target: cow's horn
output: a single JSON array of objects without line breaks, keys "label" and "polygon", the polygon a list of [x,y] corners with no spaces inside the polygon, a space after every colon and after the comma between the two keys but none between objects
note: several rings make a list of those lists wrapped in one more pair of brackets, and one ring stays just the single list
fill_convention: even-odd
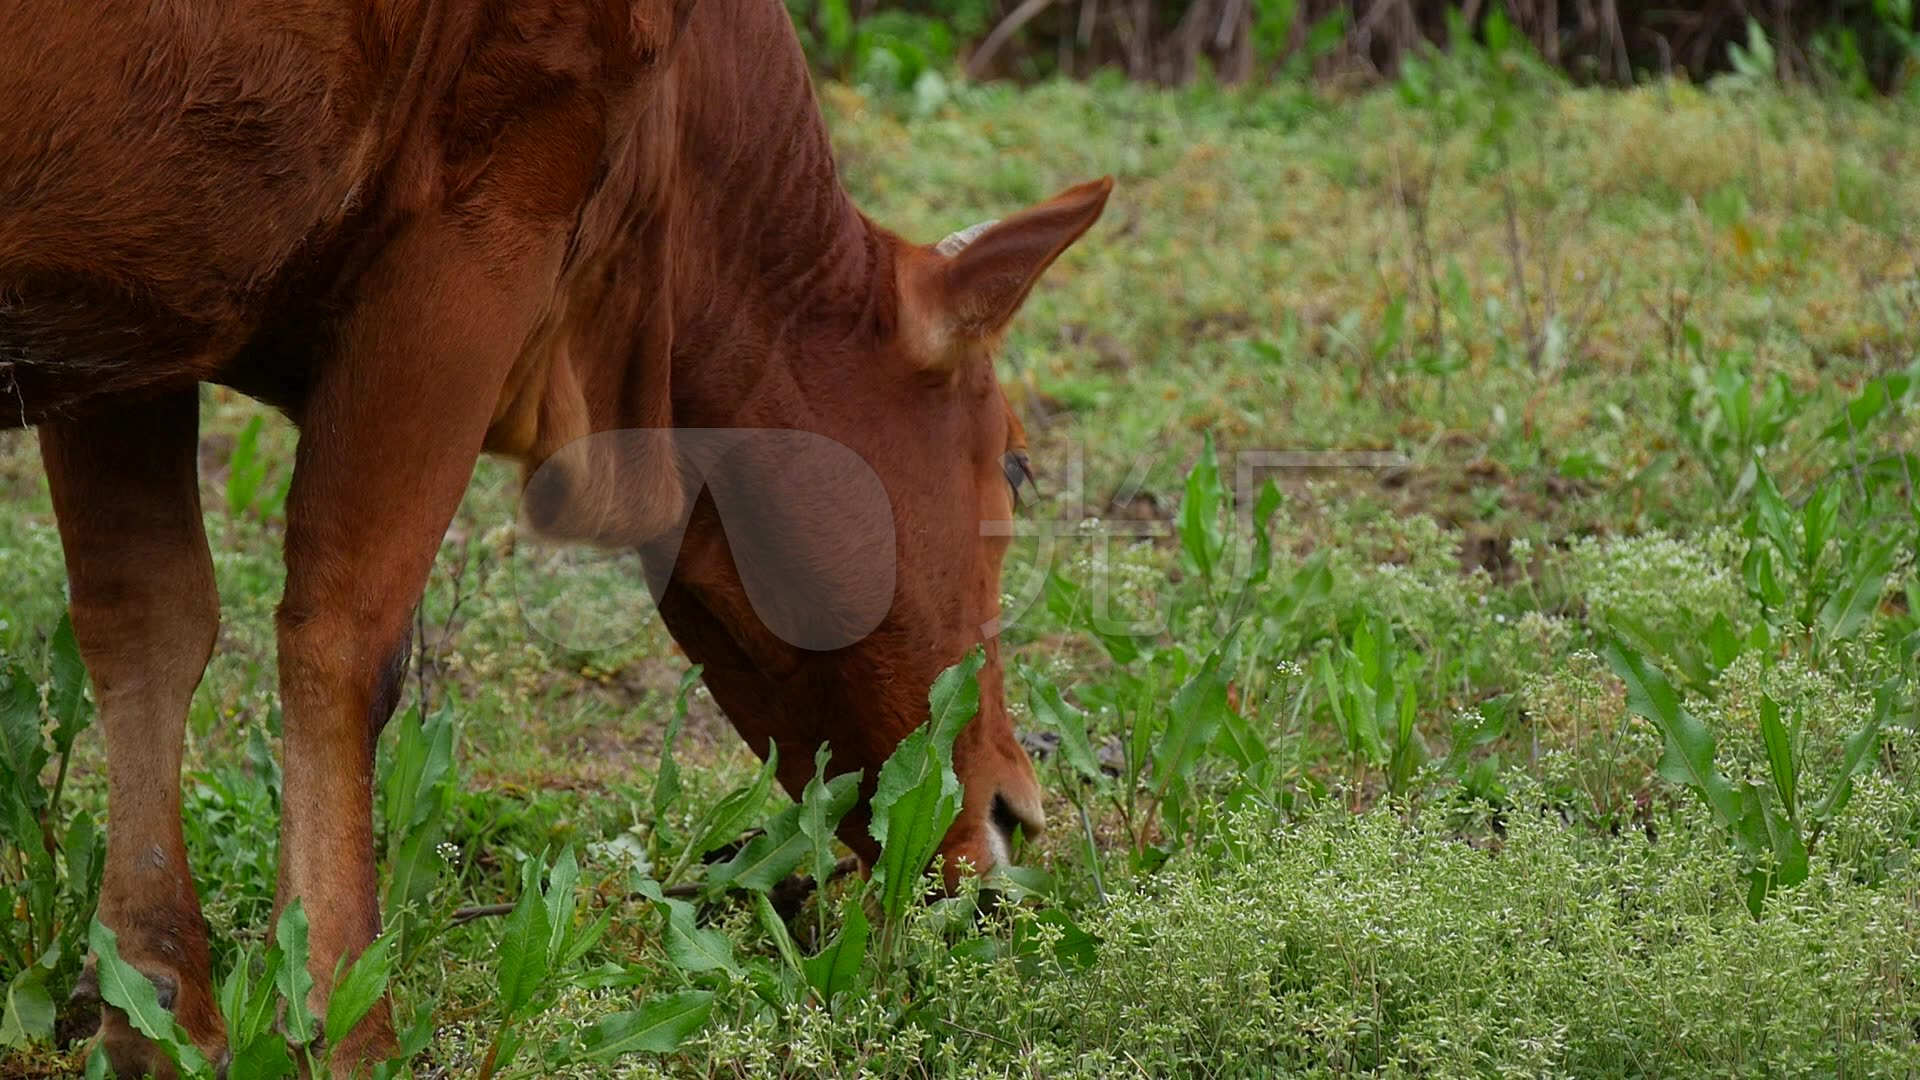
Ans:
[{"label": "cow's horn", "polygon": [[973,225],[949,235],[936,246],[936,251],[943,256],[950,257],[956,256],[981,235],[996,224],[998,220],[988,220]]}]

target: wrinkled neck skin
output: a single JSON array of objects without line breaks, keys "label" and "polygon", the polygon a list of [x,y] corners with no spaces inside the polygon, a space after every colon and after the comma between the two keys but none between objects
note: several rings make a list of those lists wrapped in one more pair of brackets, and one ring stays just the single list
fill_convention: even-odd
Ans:
[{"label": "wrinkled neck skin", "polygon": [[[782,5],[751,0],[704,0],[687,28],[671,73],[640,129],[672,130],[676,138],[636,138],[630,162],[640,190],[666,193],[665,212],[645,222],[668,287],[639,320],[641,346],[671,350],[671,424],[682,442],[707,429],[788,428],[828,436],[872,471],[866,478],[819,476],[757,491],[779,580],[794,583],[804,615],[861,635],[845,648],[801,648],[766,627],[764,598],[745,596],[736,564],[747,560],[732,509],[723,529],[710,492],[694,502],[686,531],[643,547],[665,620],[741,734],[762,757],[777,744],[780,781],[796,798],[814,772],[815,750],[832,740],[832,772],[863,769],[866,794],[896,742],[926,719],[928,686],[983,638],[980,628],[998,615],[1000,548],[979,541],[981,506],[1010,508],[1002,480],[991,492],[976,485],[1005,449],[1004,431],[982,431],[975,410],[953,403],[999,401],[990,363],[948,379],[931,380],[891,352],[899,307],[895,268],[905,243],[866,220],[843,190],[790,20]],[[988,639],[980,712],[955,745],[961,781],[1029,772],[1006,715],[997,645]],[[944,850],[981,868],[1007,859],[1006,844],[989,822],[995,781],[982,780]],[[863,479],[885,490],[879,508],[819,509]],[[841,836],[869,861],[876,853],[861,809],[843,824]],[[646,424],[648,403],[627,398],[622,415],[595,417],[596,429]]]},{"label": "wrinkled neck skin", "polygon": [[[580,237],[618,235],[607,251],[570,259],[568,282],[552,322],[563,322],[575,375],[594,388],[609,378],[629,384],[662,359],[671,365],[673,424],[755,419],[767,425],[807,428],[805,414],[753,414],[759,383],[769,379],[804,392],[778,408],[806,407],[805,365],[825,363],[820,345],[843,345],[847,355],[892,331],[895,237],[866,220],[843,190],[789,18],[780,4],[748,0],[701,0],[674,50],[670,69],[642,112],[576,230]],[[631,391],[587,393],[593,432],[650,426],[660,421],[651,401]]]}]

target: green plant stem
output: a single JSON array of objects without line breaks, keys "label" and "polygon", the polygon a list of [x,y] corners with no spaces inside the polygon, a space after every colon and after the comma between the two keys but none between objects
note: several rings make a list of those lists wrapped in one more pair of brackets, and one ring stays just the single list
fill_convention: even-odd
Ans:
[{"label": "green plant stem", "polygon": [[42,830],[50,829],[50,824],[57,819],[59,804],[62,798],[65,783],[68,775],[71,752],[69,751],[61,754],[55,780],[48,803],[42,814]]},{"label": "green plant stem", "polygon": [[681,874],[692,861],[692,849],[697,841],[697,837],[689,841],[681,856],[672,867],[667,875],[660,881],[663,888],[676,882]]},{"label": "green plant stem", "polygon": [[1091,819],[1084,802],[1076,799],[1075,804],[1082,824],[1087,850],[1088,862],[1098,902],[1102,905],[1108,904],[1109,898],[1103,883],[1097,846]]},{"label": "green plant stem", "polygon": [[496,1064],[502,1041],[508,1029],[508,1023],[503,1020],[489,1044],[487,1052],[483,1060],[481,1068],[478,1074],[478,1080],[489,1080],[495,1074]]}]

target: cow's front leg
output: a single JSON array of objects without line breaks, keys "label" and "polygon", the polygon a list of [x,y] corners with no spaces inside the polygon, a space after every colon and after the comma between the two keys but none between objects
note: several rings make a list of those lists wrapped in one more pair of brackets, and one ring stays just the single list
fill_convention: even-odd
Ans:
[{"label": "cow's front leg", "polygon": [[[298,417],[302,431],[287,511],[287,586],[277,620],[284,722],[284,793],[278,905],[300,899],[309,922],[314,1014],[323,1016],[337,962],[358,955],[381,930],[370,806],[375,741],[403,691],[411,621],[441,539],[469,479],[507,371],[549,297],[558,244],[503,260],[457,226],[426,222],[397,240],[361,282],[360,297]],[[393,1048],[391,1011],[384,1002],[333,1051],[336,1075],[356,1075]]]},{"label": "cow's front leg", "polygon": [[[197,392],[189,388],[43,425],[38,432],[67,562],[73,629],[94,686],[108,756],[108,850],[98,907],[99,919],[117,933],[120,957],[154,980],[161,996],[211,1062],[225,1058],[225,1034],[211,991],[207,930],[189,870],[182,833],[180,776],[185,718],[218,632],[219,606],[201,513],[196,471]],[[132,1028],[123,1013],[110,1007],[103,1010],[100,1040],[118,1076],[173,1075],[159,1049]],[[98,993],[91,966],[76,996]]]}]

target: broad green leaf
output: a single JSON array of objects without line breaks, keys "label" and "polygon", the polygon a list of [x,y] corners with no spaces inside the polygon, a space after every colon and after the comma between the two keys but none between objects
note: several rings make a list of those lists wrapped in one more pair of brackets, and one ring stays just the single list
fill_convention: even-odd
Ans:
[{"label": "broad green leaf", "polygon": [[1612,670],[1626,683],[1629,708],[1654,723],[1665,738],[1666,750],[1657,767],[1663,777],[1690,787],[1701,795],[1722,825],[1738,829],[1743,819],[1742,801],[1714,765],[1715,742],[1709,729],[1684,709],[1677,693],[1662,673],[1614,636],[1605,643],[1604,654]]},{"label": "broad green leaf", "polygon": [[583,1060],[604,1063],[635,1052],[669,1053],[677,1049],[692,1035],[706,1024],[711,1013],[713,996],[710,991],[692,990],[654,998],[638,1010],[614,1015],[597,1023],[587,1031],[580,1042],[579,1057]]},{"label": "broad green leaf", "polygon": [[1755,508],[1755,524],[1760,534],[1766,537],[1781,556],[1797,562],[1800,550],[1796,541],[1795,516],[1765,469],[1760,467],[1756,456],[1756,483],[1754,488]]},{"label": "broad green leaf", "polygon": [[707,870],[707,883],[716,892],[729,887],[764,892],[771,889],[807,860],[811,846],[810,838],[800,829],[804,806],[796,805],[784,810],[768,821],[762,833],[754,838],[731,859]]},{"label": "broad green leaf", "polygon": [[1286,623],[1291,624],[1329,599],[1332,595],[1334,582],[1327,556],[1323,553],[1315,556],[1297,570],[1289,582],[1284,594],[1286,610],[1276,612]]},{"label": "broad green leaf", "polygon": [[1759,920],[1764,910],[1764,903],[1772,884],[1772,875],[1764,869],[1756,869],[1747,874],[1750,885],[1746,900],[1747,907],[1754,918]]},{"label": "broad green leaf", "polygon": [[1749,592],[1768,608],[1776,609],[1785,606],[1787,599],[1786,591],[1775,572],[1772,548],[1756,544],[1751,546],[1742,564],[1742,575]]},{"label": "broad green leaf", "polygon": [[1823,606],[1817,619],[1832,641],[1849,640],[1862,629],[1879,605],[1885,589],[1885,581],[1897,557],[1898,543],[1883,543],[1864,550],[1843,575],[1840,585]]},{"label": "broad green leaf", "polygon": [[246,988],[245,999],[236,999],[236,1008],[228,1009],[223,1006],[223,1015],[229,1024],[229,1035],[237,1047],[257,1040],[264,1040],[284,1045],[284,1041],[272,1027],[276,1011],[277,994],[282,968],[286,962],[285,952],[277,944],[267,949],[259,979]]},{"label": "broad green leaf", "polygon": [[817,956],[807,959],[804,963],[807,981],[830,1009],[839,995],[854,989],[865,961],[871,927],[858,900],[850,899],[842,905],[842,925],[835,937]]},{"label": "broad green leaf", "polygon": [[667,916],[663,942],[666,953],[676,966],[689,973],[698,973],[721,969],[736,974],[739,969],[733,959],[732,941],[722,931],[698,926],[693,905],[668,896],[657,902]]},{"label": "broad green leaf", "polygon": [[1042,868],[1009,864],[1003,864],[994,868],[987,880],[987,884],[1001,891],[1005,899],[1017,904],[1032,898],[1047,904],[1059,904],[1067,902],[1056,878]]},{"label": "broad green leaf", "polygon": [[1059,750],[1065,762],[1084,777],[1096,783],[1102,782],[1105,777],[1088,739],[1084,715],[1064,700],[1060,690],[1042,673],[1022,663],[1018,669],[1027,687],[1030,711],[1036,723],[1059,736]]},{"label": "broad green leaf", "polygon": [[228,1076],[234,1078],[257,1078],[269,1080],[296,1075],[296,1066],[284,1039],[272,1034],[257,1038],[233,1051],[233,1058],[229,1066]]},{"label": "broad green leaf", "polygon": [[836,862],[833,845],[835,832],[840,822],[856,802],[861,773],[857,771],[826,779],[826,772],[831,756],[830,749],[824,745],[816,752],[816,774],[803,791],[799,824],[810,845],[809,863],[816,886],[823,889],[834,871]]},{"label": "broad green leaf", "polygon": [[1746,790],[1746,818],[1737,834],[1744,851],[1759,864],[1749,876],[1750,886],[1747,900],[1750,911],[1757,919],[1762,913],[1766,898],[1778,888],[1789,887],[1804,881],[1808,873],[1808,855],[1796,826],[1772,805],[1763,786],[1749,785]]},{"label": "broad green leaf", "polygon": [[1779,887],[1791,887],[1805,881],[1809,873],[1809,855],[1796,824],[1769,805],[1766,820],[1773,849],[1775,882]]},{"label": "broad green leaf", "polygon": [[24,1046],[29,1043],[50,1040],[54,1032],[55,1011],[53,1001],[45,985],[46,969],[38,963],[19,971],[7,985],[3,1009],[0,1009],[0,1048]]},{"label": "broad green leaf", "polygon": [[444,864],[437,847],[440,835],[438,828],[427,828],[409,834],[390,858],[390,865],[386,904],[390,916],[398,917],[403,934],[410,944],[419,930],[410,912],[426,900]]},{"label": "broad green leaf", "polygon": [[422,721],[412,710],[399,723],[399,733],[391,753],[383,787],[383,806],[391,851],[409,831],[426,824],[438,808],[437,792],[453,770],[454,723],[444,710]]},{"label": "broad green leaf", "polygon": [[1822,438],[1832,440],[1848,440],[1863,433],[1867,425],[1891,404],[1904,398],[1914,381],[1911,368],[1909,372],[1893,374],[1869,381],[1862,390],[1843,410],[1841,416],[1820,433]]},{"label": "broad green leaf", "polygon": [[1263,486],[1255,502],[1252,521],[1254,548],[1248,579],[1248,587],[1260,585],[1268,579],[1271,571],[1273,550],[1270,523],[1282,500],[1281,493],[1273,480],[1269,479]]},{"label": "broad green leaf", "polygon": [[308,996],[313,986],[313,979],[308,969],[308,938],[309,924],[300,899],[296,897],[282,912],[276,928],[275,943],[284,956],[275,978],[284,1005],[283,1027],[289,1041],[299,1046],[310,1045],[316,1034],[315,1023],[308,1006]]},{"label": "broad green leaf", "polygon": [[570,937],[565,950],[552,968],[556,971],[567,971],[578,965],[603,937],[610,924],[615,909],[610,907],[603,910],[600,916],[579,933]]},{"label": "broad green leaf", "polygon": [[1168,712],[1167,723],[1153,754],[1156,785],[1162,792],[1177,778],[1183,778],[1190,774],[1199,757],[1211,744],[1230,707],[1228,701],[1229,674],[1237,654],[1237,635],[1240,627],[1237,623],[1200,666],[1175,693]]},{"label": "broad green leaf", "polygon": [[1343,743],[1351,749],[1354,744],[1350,721],[1346,714],[1344,686],[1336,670],[1330,652],[1321,652],[1315,658],[1315,671],[1327,695],[1330,712],[1337,732],[1341,737]]},{"label": "broad green leaf", "polygon": [[526,1036],[525,1031],[517,1027],[509,1027],[502,1031],[497,1043],[498,1051],[493,1059],[494,1075],[504,1073],[516,1058],[520,1049],[524,1044]]},{"label": "broad green leaf", "polygon": [[[42,737],[39,691],[36,682],[18,667],[10,667],[0,672],[0,771],[0,781],[10,776],[18,784],[37,793],[40,772],[47,759]],[[22,847],[31,841],[16,837]]]},{"label": "broad green leaf", "polygon": [[1390,299],[1383,317],[1382,331],[1373,344],[1373,355],[1377,358],[1386,358],[1398,347],[1404,335],[1406,319],[1406,294],[1395,294]]},{"label": "broad green leaf", "polygon": [[881,853],[868,888],[878,890],[885,912],[897,916],[916,892],[921,875],[960,809],[961,788],[952,768],[952,745],[960,729],[971,720],[978,705],[977,674],[984,662],[983,652],[977,648],[937,678],[929,694],[930,720],[903,739],[881,768],[872,802],[871,836],[881,844]]},{"label": "broad green leaf", "polygon": [[688,698],[703,669],[695,664],[682,677],[678,685],[662,746],[661,757],[651,797],[654,820],[659,822],[667,819],[668,812],[681,793],[680,773],[674,754],[674,748],[686,716]]},{"label": "broad green leaf", "polygon": [[1803,543],[1800,558],[1803,575],[1811,575],[1816,569],[1837,522],[1839,511],[1838,484],[1827,484],[1817,489],[1804,505],[1801,514]]},{"label": "broad green leaf", "polygon": [[221,1015],[227,1022],[229,1038],[233,1045],[242,1045],[246,1040],[246,1033],[238,1030],[237,1018],[243,1014],[251,995],[252,983],[250,970],[252,957],[249,951],[242,949],[224,979],[218,983],[216,998]]},{"label": "broad green leaf", "polygon": [[548,951],[550,928],[546,918],[545,900],[540,887],[543,856],[526,860],[522,870],[520,894],[506,920],[497,949],[499,956],[497,986],[501,1004],[507,1016],[514,1017],[534,1001],[548,970]]},{"label": "broad green leaf", "polygon": [[[873,868],[867,891],[877,895],[888,919],[900,916],[919,892],[922,875],[961,809],[962,790],[948,763],[939,762],[940,770],[926,773],[917,786],[893,796],[885,805],[888,815],[887,829],[880,837],[881,853]],[[914,751],[930,759],[935,755],[923,746]]]},{"label": "broad green leaf", "polygon": [[337,975],[328,1000],[324,1028],[325,1037],[329,1045],[338,1045],[385,996],[393,968],[392,935],[384,934],[373,942],[342,972]]},{"label": "broad green leaf", "polygon": [[74,813],[61,849],[66,866],[66,887],[69,893],[84,896],[96,895],[104,859],[104,839],[100,836],[92,815],[83,809]]},{"label": "broad green leaf", "polygon": [[979,702],[978,673],[984,665],[984,651],[977,647],[937,677],[929,691],[929,719],[927,727],[937,748],[949,753],[958,734],[976,715]]},{"label": "broad green leaf", "polygon": [[956,944],[948,952],[950,959],[983,964],[991,963],[999,959],[1006,952],[1006,948],[999,939],[986,936],[979,936],[965,939]]},{"label": "broad green leaf", "polygon": [[703,816],[695,827],[690,848],[682,855],[682,861],[705,854],[735,840],[765,804],[770,792],[778,762],[778,746],[769,742],[767,757],[759,773],[750,785],[736,790],[719,801]]},{"label": "broad green leaf", "polygon": [[1138,786],[1141,776],[1149,766],[1154,736],[1162,725],[1165,711],[1160,701],[1161,686],[1184,683],[1191,665],[1185,650],[1177,647],[1156,654],[1143,676],[1132,679],[1131,717],[1123,744],[1124,764],[1129,774],[1124,781],[1125,786]]},{"label": "broad green leaf", "polygon": [[89,945],[94,955],[101,996],[106,1003],[122,1010],[131,1025],[154,1042],[171,1062],[186,1073],[207,1070],[207,1062],[171,1013],[160,1006],[156,989],[148,978],[121,958],[117,949],[117,934],[95,918],[89,932]]},{"label": "broad green leaf", "polygon": [[1410,786],[1414,772],[1421,765],[1422,748],[1416,737],[1415,724],[1417,705],[1415,685],[1410,681],[1404,685],[1400,696],[1396,729],[1396,736],[1391,755],[1391,770],[1394,793],[1405,793]]},{"label": "broad green leaf", "polygon": [[[43,797],[44,790],[39,784],[19,784],[0,774],[0,836],[9,839],[13,850],[28,860],[27,885],[33,885],[44,879],[51,881],[51,868],[40,865],[50,858],[45,852],[39,816],[33,797]],[[7,917],[13,917],[10,910]]]},{"label": "broad green leaf", "polygon": [[556,860],[549,874],[549,881],[546,893],[546,914],[549,928],[548,963],[550,970],[557,970],[567,948],[577,901],[576,888],[579,877],[579,867],[571,845],[567,845]]},{"label": "broad green leaf", "polygon": [[383,803],[388,871],[384,904],[391,920],[400,928],[400,955],[410,956],[422,930],[418,914],[447,864],[437,848],[443,836],[443,822],[454,795],[456,726],[451,708],[442,708],[421,722],[415,710],[402,720],[383,785]]},{"label": "broad green leaf", "polygon": [[1513,34],[1512,25],[1502,9],[1495,7],[1488,12],[1482,28],[1488,52],[1496,57],[1508,50]]},{"label": "broad green leaf", "polygon": [[797,975],[804,976],[802,961],[786,925],[772,905],[771,901],[765,893],[756,893],[753,900],[756,918],[763,931],[773,943],[784,963]]},{"label": "broad green leaf", "polygon": [[1223,716],[1220,730],[1213,744],[1214,751],[1233,762],[1245,776],[1270,761],[1272,754],[1265,741],[1243,717],[1229,709]]},{"label": "broad green leaf", "polygon": [[604,961],[599,966],[577,973],[573,977],[573,984],[579,989],[600,990],[610,989],[623,990],[652,984],[658,977],[658,968],[637,964],[622,965],[611,961]]},{"label": "broad green leaf", "polygon": [[1797,815],[1796,787],[1797,773],[1793,758],[1790,738],[1780,719],[1779,705],[1769,697],[1763,695],[1761,701],[1761,729],[1767,753],[1775,791],[1790,819]]},{"label": "broad green leaf", "polygon": [[54,721],[52,737],[56,753],[67,754],[78,734],[87,726],[87,707],[84,695],[87,675],[69,615],[64,614],[48,646],[52,685],[49,696],[49,711]]},{"label": "broad green leaf", "polygon": [[1209,432],[1205,437],[1201,455],[1187,476],[1185,494],[1175,520],[1175,528],[1180,539],[1182,552],[1204,582],[1211,582],[1224,544],[1218,514],[1224,495],[1213,437]]},{"label": "broad green leaf", "polygon": [[436,1024],[432,1009],[423,1007],[419,1010],[414,1024],[399,1034],[399,1052],[394,1060],[402,1063],[409,1062],[423,1052],[430,1043],[436,1028]]},{"label": "broad green leaf", "polygon": [[1518,710],[1517,702],[1512,695],[1501,695],[1480,702],[1472,711],[1458,714],[1453,724],[1449,760],[1456,768],[1466,760],[1470,752],[1496,742],[1505,732]]}]

